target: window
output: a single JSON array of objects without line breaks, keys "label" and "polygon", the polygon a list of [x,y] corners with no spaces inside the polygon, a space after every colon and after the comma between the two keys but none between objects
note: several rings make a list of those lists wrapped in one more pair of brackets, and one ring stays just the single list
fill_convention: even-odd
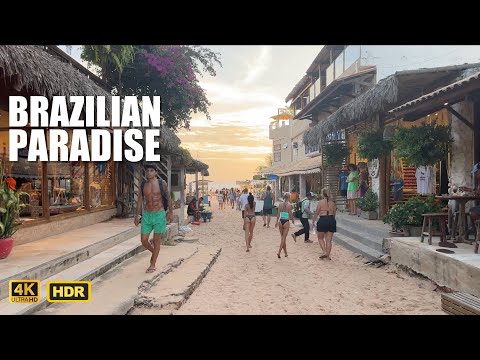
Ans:
[{"label": "window", "polygon": [[335,77],[334,68],[335,64],[333,62],[326,70],[326,86],[327,86],[333,81]]},{"label": "window", "polygon": [[337,79],[341,76],[344,71],[344,52],[343,52],[336,58],[335,63],[335,79]]},{"label": "window", "polygon": [[349,45],[345,50],[345,70],[346,70],[351,66],[358,60],[360,59],[360,45]]},{"label": "window", "polygon": [[319,145],[314,145],[316,146],[305,146],[305,154],[307,154],[317,152],[319,151]]},{"label": "window", "polygon": [[278,162],[281,161],[281,152],[275,152],[274,155],[274,162]]}]

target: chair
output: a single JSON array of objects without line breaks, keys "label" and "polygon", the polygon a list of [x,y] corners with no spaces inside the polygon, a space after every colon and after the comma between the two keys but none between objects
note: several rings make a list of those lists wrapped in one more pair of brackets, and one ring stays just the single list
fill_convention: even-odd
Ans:
[{"label": "chair", "polygon": [[[421,242],[424,243],[424,236],[428,235],[428,244],[432,246],[432,238],[433,232],[432,227],[433,219],[438,218],[440,226],[440,243],[446,243],[446,234],[445,219],[448,215],[448,213],[425,213],[427,214],[422,214],[423,218],[423,222],[421,238]],[[428,223],[428,231],[425,230]]]}]

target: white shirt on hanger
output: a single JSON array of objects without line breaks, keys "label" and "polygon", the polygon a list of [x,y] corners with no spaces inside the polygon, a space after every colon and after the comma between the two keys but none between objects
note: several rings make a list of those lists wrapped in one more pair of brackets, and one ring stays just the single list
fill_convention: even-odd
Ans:
[{"label": "white shirt on hanger", "polygon": [[419,166],[416,171],[417,187],[417,192],[422,195],[425,195],[430,193],[430,189],[431,169],[428,168],[430,167],[423,166]]}]

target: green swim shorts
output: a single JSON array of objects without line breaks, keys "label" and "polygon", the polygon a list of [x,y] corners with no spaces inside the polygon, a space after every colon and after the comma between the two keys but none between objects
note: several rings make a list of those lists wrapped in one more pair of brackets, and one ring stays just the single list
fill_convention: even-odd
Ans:
[{"label": "green swim shorts", "polygon": [[144,212],[141,221],[141,234],[150,234],[153,229],[154,234],[164,234],[166,231],[166,214],[165,210],[154,212]]}]

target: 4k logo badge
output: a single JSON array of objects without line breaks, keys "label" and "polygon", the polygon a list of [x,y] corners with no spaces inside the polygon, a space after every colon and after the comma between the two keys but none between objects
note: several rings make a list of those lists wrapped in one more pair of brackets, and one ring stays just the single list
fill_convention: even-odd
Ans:
[{"label": "4k logo badge", "polygon": [[10,280],[9,285],[9,299],[10,303],[17,304],[34,304],[40,302],[40,280]]}]

